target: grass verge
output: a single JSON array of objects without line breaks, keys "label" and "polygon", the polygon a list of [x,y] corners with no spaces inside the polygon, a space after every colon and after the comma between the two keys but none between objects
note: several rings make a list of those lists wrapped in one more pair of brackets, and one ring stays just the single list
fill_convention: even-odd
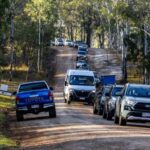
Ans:
[{"label": "grass verge", "polygon": [[14,103],[11,97],[5,96],[0,95],[0,149],[4,149],[13,148],[17,147],[16,141],[15,141],[8,135],[10,134],[8,129],[7,114],[8,110],[9,110],[14,107]]}]

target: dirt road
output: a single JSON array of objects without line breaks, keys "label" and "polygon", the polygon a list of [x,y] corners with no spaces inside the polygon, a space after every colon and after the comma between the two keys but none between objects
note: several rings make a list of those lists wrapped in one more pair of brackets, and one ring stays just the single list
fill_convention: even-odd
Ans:
[{"label": "dirt road", "polygon": [[[38,116],[30,115],[25,115],[25,121],[21,122],[16,122],[15,115],[13,111],[11,115],[12,120],[11,129],[14,133],[16,140],[20,142],[20,149],[39,150],[117,150],[125,150],[129,149],[134,150],[150,150],[150,124],[129,124],[124,127],[114,125],[113,121],[107,121],[103,119],[99,116],[92,114],[92,106],[84,105],[81,103],[73,103],[69,106],[64,103],[63,97],[63,93],[64,75],[67,69],[74,68],[75,64],[75,57],[76,51],[70,48],[59,48],[58,51],[56,62],[57,71],[55,77],[56,82],[55,89],[55,96],[57,112],[57,118],[51,119],[47,117],[49,115],[46,113],[42,113]],[[94,55],[98,51],[93,49],[91,53],[91,60]],[[100,51],[99,49],[99,53],[105,53],[105,51]]]}]

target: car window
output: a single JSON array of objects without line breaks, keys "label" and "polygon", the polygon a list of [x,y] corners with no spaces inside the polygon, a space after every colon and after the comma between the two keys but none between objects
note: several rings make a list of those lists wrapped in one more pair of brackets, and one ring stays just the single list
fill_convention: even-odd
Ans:
[{"label": "car window", "polygon": [[44,89],[48,89],[47,84],[46,86],[45,82],[37,82],[39,83],[34,83],[24,84],[20,86],[19,91],[20,92],[30,91],[35,90]]},{"label": "car window", "polygon": [[139,87],[141,86],[138,87],[134,86],[136,87],[132,86],[130,87],[128,87],[126,94],[126,96],[140,97],[150,98],[150,87]]},{"label": "car window", "polygon": [[92,76],[83,76],[75,75],[71,75],[70,78],[70,83],[69,81],[70,85],[84,85],[91,86],[92,85],[93,87],[94,83],[94,77]]},{"label": "car window", "polygon": [[122,91],[123,87],[114,87],[112,90],[112,96],[117,96],[117,93]]}]

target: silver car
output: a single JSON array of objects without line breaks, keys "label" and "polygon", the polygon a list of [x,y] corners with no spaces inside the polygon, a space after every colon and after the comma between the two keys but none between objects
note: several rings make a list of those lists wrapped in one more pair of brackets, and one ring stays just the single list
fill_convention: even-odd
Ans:
[{"label": "silver car", "polygon": [[150,85],[138,84],[126,84],[123,90],[120,95],[122,97],[116,101],[115,116],[114,122],[117,124],[119,123],[119,125],[126,125],[127,121],[134,121],[145,122],[150,121]]}]

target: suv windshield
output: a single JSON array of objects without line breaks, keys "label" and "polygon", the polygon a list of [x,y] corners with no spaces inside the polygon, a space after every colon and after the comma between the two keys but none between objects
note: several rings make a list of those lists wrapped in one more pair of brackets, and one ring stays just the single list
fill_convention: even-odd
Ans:
[{"label": "suv windshield", "polygon": [[112,96],[117,96],[117,93],[122,91],[123,87],[114,87],[112,90]]},{"label": "suv windshield", "polygon": [[93,76],[85,76],[74,75],[70,76],[70,83],[69,81],[70,85],[82,85],[93,86],[94,84],[94,80]]},{"label": "suv windshield", "polygon": [[79,51],[78,54],[82,55],[86,55],[87,53],[83,51]]},{"label": "suv windshield", "polygon": [[45,82],[38,82],[36,83],[22,84],[19,89],[19,92],[31,91],[35,90],[44,89],[48,89],[47,84],[46,86]]},{"label": "suv windshield", "polygon": [[137,87],[136,85],[135,87],[133,86],[131,87],[130,87],[127,89],[126,96],[140,97],[150,98],[150,87],[146,86],[147,87],[141,86]]}]

